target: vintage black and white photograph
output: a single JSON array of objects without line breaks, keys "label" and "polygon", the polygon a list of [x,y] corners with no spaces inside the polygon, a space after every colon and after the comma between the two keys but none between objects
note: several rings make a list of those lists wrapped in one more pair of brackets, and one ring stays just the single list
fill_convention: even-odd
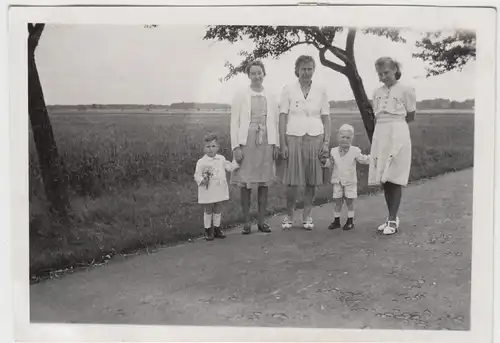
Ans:
[{"label": "vintage black and white photograph", "polygon": [[28,150],[29,248],[29,319],[30,323],[158,325],[193,326],[438,331],[471,332],[472,300],[473,233],[492,236],[492,228],[474,226],[476,201],[490,202],[489,194],[480,199],[475,192],[478,134],[477,120],[478,86],[479,32],[469,26],[425,25],[425,11],[421,25],[373,25],[355,20],[312,21],[249,23],[247,16],[257,16],[260,10],[240,9],[241,23],[203,19],[172,24],[155,21],[124,23],[84,23],[28,21],[25,26],[27,97]]}]

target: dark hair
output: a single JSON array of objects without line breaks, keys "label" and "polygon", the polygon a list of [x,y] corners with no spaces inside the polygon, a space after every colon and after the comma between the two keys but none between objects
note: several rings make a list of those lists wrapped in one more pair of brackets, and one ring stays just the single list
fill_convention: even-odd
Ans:
[{"label": "dark hair", "polygon": [[266,76],[266,72],[264,64],[259,60],[252,60],[254,61],[250,61],[245,68],[245,72],[249,77],[250,69],[253,66],[258,66],[262,69],[264,76]]},{"label": "dark hair", "polygon": [[308,55],[302,55],[298,57],[295,62],[295,74],[298,78],[299,75],[298,70],[299,72],[299,68],[302,63],[306,63],[310,62],[313,64],[313,68],[315,68],[315,61],[313,57]]},{"label": "dark hair", "polygon": [[204,142],[208,143],[209,142],[215,141],[218,142],[218,135],[215,133],[207,133],[204,138]]},{"label": "dark hair", "polygon": [[400,79],[402,74],[401,71],[401,65],[402,64],[390,57],[379,57],[375,62],[375,67],[377,68],[381,67],[385,65],[389,65],[390,68],[396,70],[395,75],[396,80]]}]

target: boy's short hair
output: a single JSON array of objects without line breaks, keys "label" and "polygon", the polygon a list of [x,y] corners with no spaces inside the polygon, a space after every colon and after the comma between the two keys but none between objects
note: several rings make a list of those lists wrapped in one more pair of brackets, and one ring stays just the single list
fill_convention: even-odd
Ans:
[{"label": "boy's short hair", "polygon": [[218,135],[215,133],[207,133],[204,138],[204,142],[208,143],[209,142],[215,141],[218,142]]},{"label": "boy's short hair", "polygon": [[338,130],[339,134],[341,132],[348,132],[352,134],[354,134],[354,129],[351,125],[347,124],[343,124]]}]

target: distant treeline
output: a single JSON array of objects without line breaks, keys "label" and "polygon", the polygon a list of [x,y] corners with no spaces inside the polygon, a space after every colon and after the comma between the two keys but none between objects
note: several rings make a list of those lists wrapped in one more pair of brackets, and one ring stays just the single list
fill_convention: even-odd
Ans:
[{"label": "distant treeline", "polygon": [[[425,110],[428,109],[473,109],[475,104],[474,99],[468,99],[462,102],[446,99],[439,98],[437,99],[430,99],[422,100],[417,102],[417,109]],[[357,109],[357,106],[355,100],[347,100],[345,101],[330,101],[330,108],[345,109]]]},{"label": "distant treeline", "polygon": [[[78,105],[48,105],[49,110],[76,110],[80,111],[93,110],[144,110],[148,111],[155,110],[168,110],[213,111],[230,111],[230,105],[222,103],[206,103],[184,102],[174,103],[168,105],[160,105],[152,104],[140,105],[118,104],[100,104]],[[462,102],[446,99],[439,98],[437,99],[430,99],[422,100],[417,102],[417,109],[423,110],[430,109],[474,109],[474,99],[468,99]],[[356,110],[357,106],[355,100],[344,100],[336,101],[334,100],[329,102],[330,108],[341,109],[349,109]]]}]

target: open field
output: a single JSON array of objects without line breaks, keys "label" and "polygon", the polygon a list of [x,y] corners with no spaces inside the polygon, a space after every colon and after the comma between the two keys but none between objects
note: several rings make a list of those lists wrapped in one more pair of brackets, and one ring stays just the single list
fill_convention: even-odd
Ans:
[{"label": "open field", "polygon": [[[206,131],[218,131],[222,139],[222,154],[229,158],[229,118],[227,114],[157,115],[153,113],[118,113],[113,114],[70,113],[58,113],[51,116],[57,144],[65,166],[65,174],[71,196],[72,214],[71,227],[62,227],[49,221],[33,141],[30,135],[30,269],[32,274],[40,275],[49,270],[68,267],[100,260],[106,256],[197,236],[202,233],[202,211],[197,202],[196,184],[192,180],[195,163],[202,155],[202,137]],[[413,157],[411,181],[473,166],[474,116],[470,113],[456,112],[422,113],[411,126]],[[332,126],[334,130],[344,123],[351,123],[357,131],[355,142],[366,154],[370,149],[359,114],[332,113]],[[237,223],[240,217],[238,190],[231,188],[231,200],[223,208],[223,221],[228,225]],[[281,211],[285,204],[282,186],[276,185],[269,190],[269,212]],[[366,187],[367,167],[361,165],[358,169],[360,194],[375,191]],[[318,190],[317,203],[326,202],[330,195],[330,186],[323,186]]]}]

